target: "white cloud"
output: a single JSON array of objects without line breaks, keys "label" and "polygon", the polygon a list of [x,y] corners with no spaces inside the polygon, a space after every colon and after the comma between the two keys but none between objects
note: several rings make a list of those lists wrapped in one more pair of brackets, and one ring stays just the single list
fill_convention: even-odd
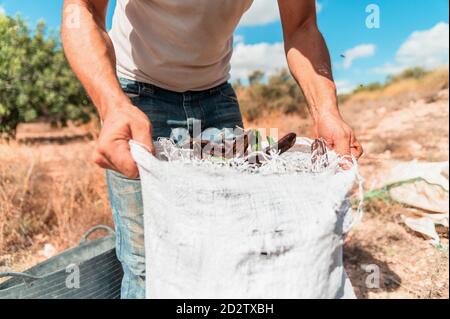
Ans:
[{"label": "white cloud", "polygon": [[448,62],[449,42],[449,24],[441,22],[430,29],[425,31],[417,31],[411,34],[407,41],[402,44],[396,55],[396,60],[402,65],[414,66],[419,64],[428,68],[433,68]]},{"label": "white cloud", "polygon": [[370,57],[374,55],[375,54],[376,46],[373,44],[361,44],[345,51],[343,55],[344,55],[344,59],[343,66],[345,69],[349,69],[352,65],[355,60],[362,58]]},{"label": "white cloud", "polygon": [[277,0],[254,0],[253,4],[249,10],[245,13],[240,23],[241,26],[251,26],[262,25],[273,22],[278,21],[280,18]]},{"label": "white cloud", "polygon": [[381,67],[372,69],[373,73],[386,74],[395,74],[400,72],[407,68],[419,66],[428,69],[430,69],[449,64],[449,23],[440,22],[430,29],[426,30],[413,32],[401,46],[396,53],[395,62],[388,63]]},{"label": "white cloud", "polygon": [[[234,51],[231,62],[231,80],[239,79],[246,80],[251,73],[256,70],[261,70],[268,76],[283,68],[288,68],[283,43],[281,42],[270,44],[268,43],[246,44],[242,35],[236,34],[234,40]],[[278,5],[276,0],[254,0],[252,7],[246,13],[240,23],[241,26],[257,26],[277,21],[280,19]],[[322,3],[317,2],[317,12],[321,11],[323,7]]]},{"label": "white cloud", "polygon": [[285,56],[284,46],[282,42],[270,44],[268,43],[248,44],[240,42],[235,45],[233,56],[231,62],[232,69],[231,74],[232,80],[239,79],[246,79],[250,73],[256,70],[262,70],[267,76],[283,68],[287,68],[287,64]]},{"label": "white cloud", "polygon": [[356,85],[352,84],[349,80],[343,79],[341,80],[336,80],[335,82],[338,94],[344,94],[352,92],[355,89]]},{"label": "white cloud", "polygon": [[403,71],[403,70],[408,67],[398,65],[391,63],[387,63],[380,67],[376,67],[371,69],[371,73],[380,74],[384,75],[397,74]]},{"label": "white cloud", "polygon": [[0,5],[0,15],[5,15],[6,13],[6,11],[4,7]]}]

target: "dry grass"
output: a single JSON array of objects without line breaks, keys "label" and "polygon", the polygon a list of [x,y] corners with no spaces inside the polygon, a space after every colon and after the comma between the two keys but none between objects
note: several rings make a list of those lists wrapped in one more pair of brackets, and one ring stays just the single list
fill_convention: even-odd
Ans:
[{"label": "dry grass", "polygon": [[369,91],[362,91],[355,94],[347,99],[348,103],[353,103],[365,101],[400,98],[404,99],[413,100],[415,99],[432,97],[438,92],[449,87],[449,72],[448,68],[442,68],[429,73],[420,78],[410,78],[399,81],[377,90]]},{"label": "dry grass", "polygon": [[18,252],[26,252],[38,256],[37,252],[46,244],[52,244],[57,252],[76,244],[82,235],[89,227],[101,223],[111,224],[110,212],[105,187],[105,181],[103,172],[92,165],[89,159],[92,147],[92,143],[81,142],[57,146],[50,144],[43,144],[31,146],[8,143],[0,144],[0,266],[11,267]]}]

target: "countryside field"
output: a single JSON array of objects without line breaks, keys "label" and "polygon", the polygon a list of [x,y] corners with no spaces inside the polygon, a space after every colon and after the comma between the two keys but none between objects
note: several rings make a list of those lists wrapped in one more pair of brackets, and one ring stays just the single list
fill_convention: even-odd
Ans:
[{"label": "countryside field", "polygon": [[[9,270],[21,271],[34,264],[77,244],[83,233],[92,226],[99,224],[112,224],[105,184],[104,172],[93,164],[90,159],[98,129],[96,121],[83,126],[58,129],[51,129],[45,124],[26,125],[19,127],[16,140],[1,140],[0,148],[0,271]],[[416,159],[420,161],[448,161],[449,147],[448,69],[440,69],[417,77],[405,77],[381,87],[363,89],[342,98],[341,108],[344,116],[354,128],[365,148],[365,155],[359,163],[366,191],[381,187],[390,169],[399,163]],[[441,231],[441,245],[437,247],[430,245],[426,239],[408,229],[402,222],[400,215],[411,208],[389,200],[375,197],[365,202],[365,213],[363,219],[346,239],[345,265],[359,298],[448,298],[449,271],[448,266],[448,229]],[[278,127],[281,134],[292,131],[307,137],[312,124],[305,112],[289,112],[260,105],[259,114],[255,115],[254,105],[250,105],[244,101],[251,93],[248,88],[238,88],[238,94],[243,101],[242,108],[246,116],[245,127],[263,128]],[[362,264],[376,264],[381,270],[381,287],[369,290],[365,284],[367,275]]]}]

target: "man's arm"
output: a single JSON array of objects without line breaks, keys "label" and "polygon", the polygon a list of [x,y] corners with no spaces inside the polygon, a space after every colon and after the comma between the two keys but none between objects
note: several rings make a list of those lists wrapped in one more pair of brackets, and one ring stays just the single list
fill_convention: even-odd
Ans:
[{"label": "man's arm", "polygon": [[325,139],[329,147],[333,148],[339,154],[346,156],[352,154],[358,158],[362,155],[363,150],[356,138],[352,129],[345,123],[340,114],[337,101],[336,88],[332,76],[330,56],[324,39],[317,26],[315,0],[278,0],[281,15],[287,59],[290,71],[303,90],[306,99],[314,122],[314,135]]},{"label": "man's arm", "polygon": [[[133,139],[147,146],[149,150],[153,150],[151,135],[151,125],[146,115],[137,108],[133,106],[129,98],[123,92],[116,75],[116,63],[113,45],[106,31],[105,23],[108,0],[65,0],[63,10],[62,33],[62,40],[66,56],[72,68],[94,103],[103,122],[102,128],[93,160],[101,167],[115,170],[131,178],[138,177],[138,171],[136,165],[131,156],[129,148],[128,141]],[[73,18],[80,20],[74,22]]]}]

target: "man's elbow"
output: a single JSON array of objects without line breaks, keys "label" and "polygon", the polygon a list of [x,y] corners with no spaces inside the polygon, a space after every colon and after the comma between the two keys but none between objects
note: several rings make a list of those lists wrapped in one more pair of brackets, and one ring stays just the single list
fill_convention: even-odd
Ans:
[{"label": "man's elbow", "polygon": [[285,47],[286,53],[291,48],[296,46],[301,43],[303,43],[317,36],[321,36],[321,33],[318,27],[317,22],[315,18],[308,18],[299,22],[298,22],[294,29],[292,27],[292,31],[285,35]]}]

